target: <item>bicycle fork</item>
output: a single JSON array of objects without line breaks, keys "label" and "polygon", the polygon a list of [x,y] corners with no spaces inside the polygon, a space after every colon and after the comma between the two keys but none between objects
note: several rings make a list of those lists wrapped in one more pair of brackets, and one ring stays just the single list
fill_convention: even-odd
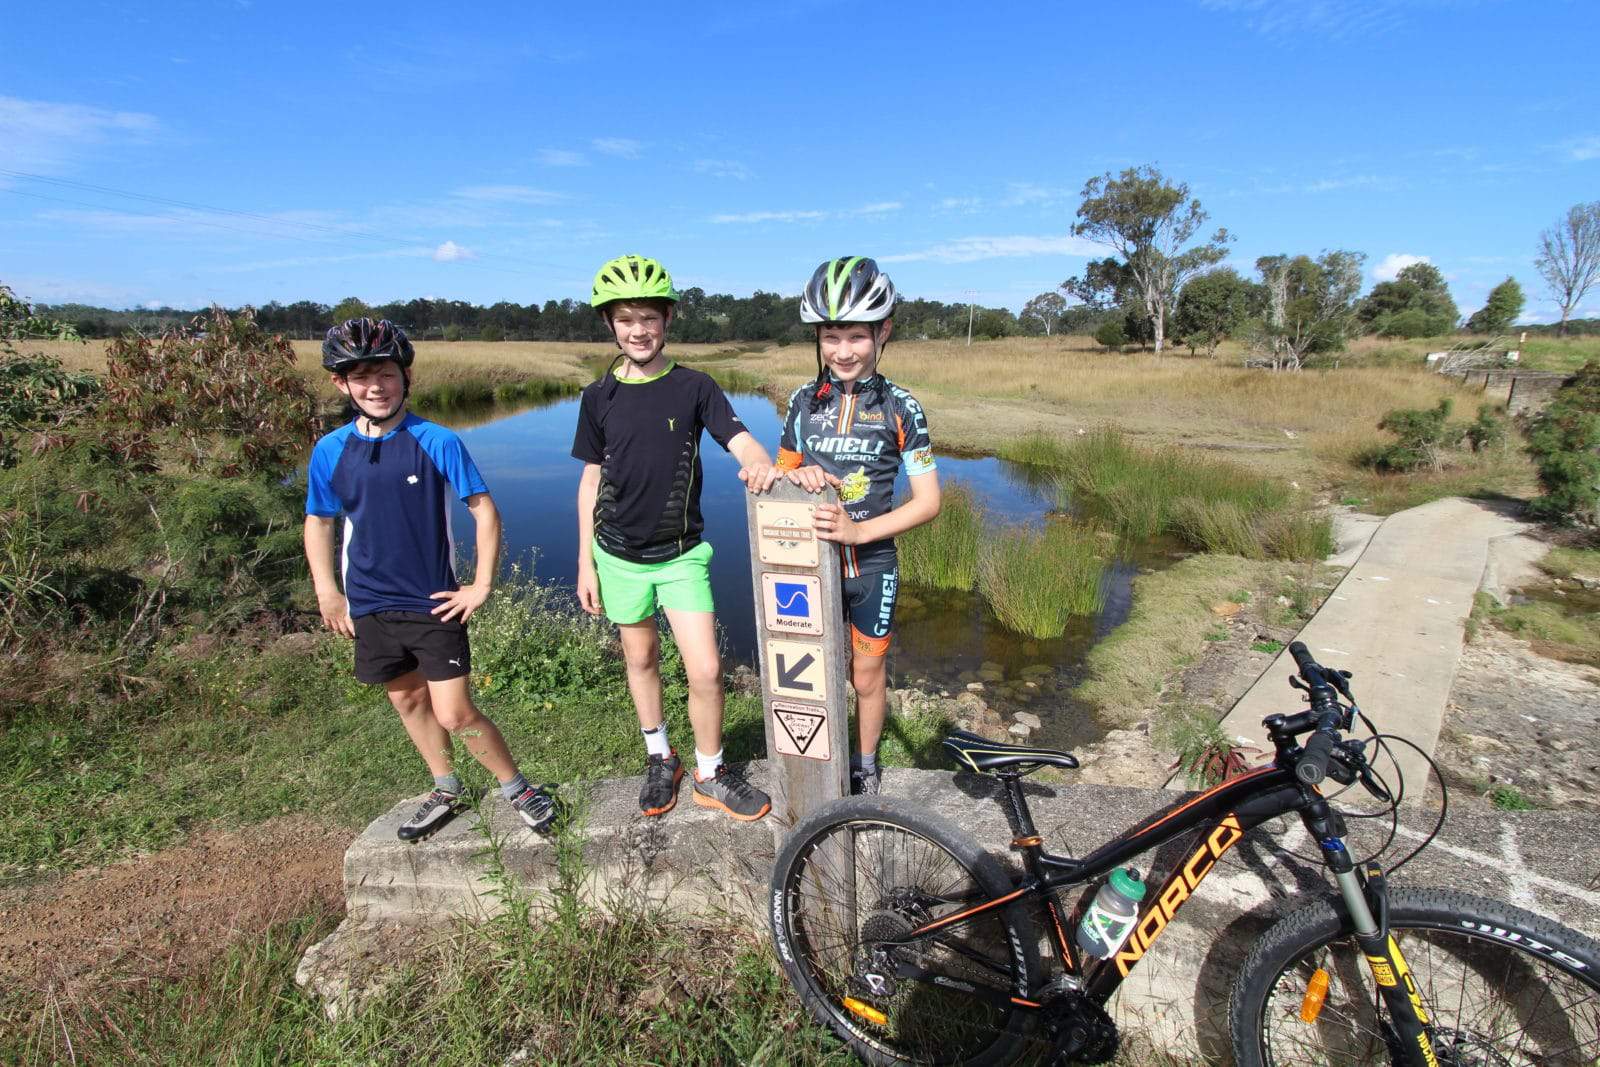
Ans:
[{"label": "bicycle fork", "polygon": [[[1399,946],[1388,930],[1386,879],[1378,865],[1370,863],[1358,874],[1324,800],[1317,796],[1306,816],[1306,824],[1313,834],[1338,885],[1346,909],[1351,919],[1355,939],[1362,951],[1387,1011],[1394,1034],[1394,1061],[1406,1067],[1438,1067],[1429,1018],[1414,979]],[[1301,1017],[1311,1022],[1320,1008],[1308,995]]]}]

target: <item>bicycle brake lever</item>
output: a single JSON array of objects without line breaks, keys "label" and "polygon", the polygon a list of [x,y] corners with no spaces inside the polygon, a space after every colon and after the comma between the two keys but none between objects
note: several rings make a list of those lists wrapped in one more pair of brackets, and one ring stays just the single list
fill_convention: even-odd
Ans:
[{"label": "bicycle brake lever", "polygon": [[1297,675],[1291,675],[1289,679],[1289,683],[1292,687],[1309,693],[1310,687]]}]

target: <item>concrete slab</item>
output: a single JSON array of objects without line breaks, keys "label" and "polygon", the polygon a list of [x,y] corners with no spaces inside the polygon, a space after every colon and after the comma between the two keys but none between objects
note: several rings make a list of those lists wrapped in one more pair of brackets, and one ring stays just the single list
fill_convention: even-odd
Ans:
[{"label": "concrete slab", "polygon": [[[1285,820],[1276,837],[1259,831],[1231,852],[1151,949],[1112,1005],[1119,1023],[1180,1054],[1224,1059],[1226,1002],[1235,971],[1254,938],[1281,912],[1329,888],[1303,827]],[[585,858],[578,891],[588,900],[609,909],[659,902],[676,918],[706,918],[767,932],[763,903],[775,852],[776,823],[741,824],[683,801],[667,816],[645,821],[636,812],[637,778],[592,783],[573,791],[583,806],[576,837]],[[360,996],[357,986],[382,979],[359,971],[365,961],[384,958],[383,946],[409,940],[392,929],[394,923],[440,923],[497,909],[488,839],[475,819],[462,819],[429,841],[407,846],[394,839],[394,828],[416,803],[410,799],[371,825],[347,852],[345,871],[350,915],[333,936],[308,956],[299,976],[304,986],[326,993],[329,1010]],[[1595,936],[1600,926],[1600,813],[1453,812],[1439,840],[1394,878],[1395,886],[1446,886],[1516,903]],[[1029,804],[1050,848],[1080,856],[1155,812],[1185,799],[1167,790],[1067,785],[1029,787]],[[934,771],[887,769],[884,792],[971,835],[1016,871],[1014,855],[1003,846],[1011,838],[990,778]],[[559,881],[557,845],[524,831],[505,807],[494,801],[485,806],[486,825],[498,840],[498,859],[516,883],[540,899]],[[1391,862],[1431,833],[1436,812],[1406,809]],[[1360,857],[1379,846],[1388,824],[1352,822],[1351,849]],[[765,766],[751,764],[752,780],[763,781]],[[1157,858],[1146,855],[1138,863],[1148,873]]]},{"label": "concrete slab", "polygon": [[[1356,699],[1382,732],[1399,735],[1429,753],[1433,752],[1461,650],[1466,620],[1489,563],[1491,541],[1520,534],[1527,526],[1479,502],[1448,498],[1392,515],[1384,521],[1339,585],[1299,636],[1321,664],[1352,670]],[[1270,752],[1260,721],[1269,714],[1298,710],[1302,699],[1287,684],[1296,667],[1285,649],[1221,722],[1227,736]],[[1422,802],[1428,767],[1420,754],[1402,747],[1397,754],[1411,801]]]}]

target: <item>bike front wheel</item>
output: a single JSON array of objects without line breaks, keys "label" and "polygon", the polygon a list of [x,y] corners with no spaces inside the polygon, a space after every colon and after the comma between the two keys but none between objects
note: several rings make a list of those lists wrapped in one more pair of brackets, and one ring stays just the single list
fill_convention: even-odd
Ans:
[{"label": "bike front wheel", "polygon": [[[1434,1054],[1445,1067],[1545,1067],[1600,1064],[1600,945],[1554,922],[1505,904],[1453,890],[1392,890],[1389,899],[1389,928],[1406,960],[1427,1013]],[[1272,926],[1250,952],[1234,986],[1230,1018],[1235,1053],[1240,1067],[1389,1064],[1396,1061],[1395,1038],[1373,977],[1355,940],[1343,906],[1330,898],[1299,909]],[[1319,1010],[1315,990],[1322,982],[1326,974],[1327,988]]]},{"label": "bike front wheel", "polygon": [[1011,999],[1025,997],[1039,969],[1036,928],[1022,906],[1004,904],[906,946],[893,943],[913,930],[1011,893],[1011,880],[997,861],[949,823],[880,798],[862,797],[835,801],[795,827],[778,857],[771,882],[770,911],[775,945],[787,976],[812,1015],[870,1063],[973,1067],[1013,1063],[1026,1052],[1037,1015]]}]

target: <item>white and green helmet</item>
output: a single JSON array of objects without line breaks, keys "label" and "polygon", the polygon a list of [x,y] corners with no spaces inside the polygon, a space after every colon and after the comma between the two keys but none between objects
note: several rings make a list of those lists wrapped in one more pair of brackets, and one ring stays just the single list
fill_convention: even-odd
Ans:
[{"label": "white and green helmet", "polygon": [[893,282],[878,267],[873,259],[865,257],[840,257],[822,263],[814,272],[801,297],[800,312],[802,322],[810,324],[837,322],[880,322],[892,316],[897,296]]}]

